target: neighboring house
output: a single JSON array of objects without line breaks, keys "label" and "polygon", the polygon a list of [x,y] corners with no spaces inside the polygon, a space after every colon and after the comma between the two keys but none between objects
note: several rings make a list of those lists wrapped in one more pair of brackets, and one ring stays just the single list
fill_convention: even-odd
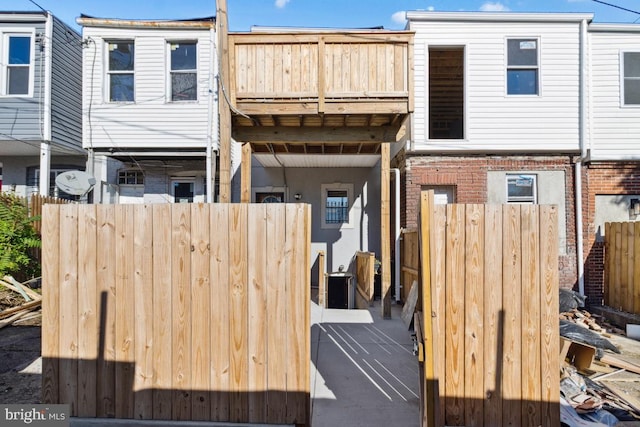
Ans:
[{"label": "neighboring house", "polygon": [[202,202],[214,200],[215,153],[217,149],[217,123],[215,25],[214,18],[160,21],[95,18],[82,15],[77,21],[83,28],[84,53],[83,58],[84,83],[83,100],[83,147],[89,151],[89,170],[93,169],[98,185],[94,195],[94,202],[110,203]]},{"label": "neighboring house", "polygon": [[408,29],[415,31],[415,110],[405,148],[395,155],[395,163],[403,173],[404,212],[403,225],[416,228],[416,215],[420,190],[434,189],[440,202],[479,203],[515,203],[556,204],[559,211],[559,258],[561,286],[572,287],[579,283],[577,248],[574,174],[584,141],[585,99],[581,90],[586,71],[586,29],[593,16],[589,14],[548,14],[437,12],[407,12]]},{"label": "neighboring house", "polygon": [[0,12],[0,189],[23,196],[35,193],[47,194],[64,197],[68,196],[55,187],[55,177],[62,172],[76,169],[85,170],[86,154],[81,145],[81,95],[82,85],[81,40],[78,33],[48,12]]},{"label": "neighboring house", "polygon": [[605,222],[640,221],[640,25],[616,24],[592,24],[588,27],[590,74],[587,85],[589,104],[588,143],[585,149],[585,168],[582,182],[584,191],[583,204],[585,231],[586,287],[591,299],[598,303],[602,301],[603,283],[603,239]]}]

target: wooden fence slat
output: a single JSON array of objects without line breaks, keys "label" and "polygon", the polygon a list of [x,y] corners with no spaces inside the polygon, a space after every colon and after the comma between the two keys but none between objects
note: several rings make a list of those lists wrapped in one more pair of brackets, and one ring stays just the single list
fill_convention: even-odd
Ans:
[{"label": "wooden fence slat", "polygon": [[46,329],[42,334],[42,402],[49,404],[59,402],[59,354],[60,350],[59,343],[60,324],[59,319],[60,296],[59,298],[60,282],[59,266],[60,262],[60,208],[48,206],[44,208],[42,221],[43,225],[42,246],[42,292],[43,296],[42,305],[42,323]]},{"label": "wooden fence slat", "polygon": [[211,224],[216,225],[211,227],[211,309],[210,313],[211,319],[211,344],[212,348],[211,361],[211,421],[228,421],[230,417],[229,395],[230,373],[230,341],[229,318],[230,294],[229,235],[230,226],[229,205],[225,204],[216,204],[211,206]]},{"label": "wooden fence slat", "polygon": [[153,419],[153,298],[153,210],[151,205],[141,205],[134,208],[134,265],[133,288],[135,321],[134,370],[134,419]]},{"label": "wooden fence slat", "polygon": [[504,225],[503,244],[503,300],[504,318],[503,379],[502,387],[503,403],[503,425],[520,425],[522,413],[521,402],[521,361],[522,357],[521,292],[521,228],[520,205],[505,205],[503,216]]},{"label": "wooden fence slat", "polygon": [[446,359],[445,378],[445,424],[450,425],[463,425],[465,421],[464,383],[465,377],[464,319],[464,285],[465,273],[464,269],[465,249],[465,210],[464,205],[447,205],[447,218],[446,229],[447,235],[446,258],[446,278],[447,282],[446,297],[446,336],[445,341],[446,345],[445,354]]},{"label": "wooden fence slat", "polygon": [[613,246],[611,242],[612,230],[611,223],[607,222],[604,226],[605,230],[604,251],[604,266],[605,264],[604,273],[604,288],[603,292],[604,296],[604,301],[605,305],[612,306],[611,295],[612,284],[611,280],[612,264],[611,264],[613,260],[612,251]]},{"label": "wooden fence slat", "polygon": [[[640,226],[635,223],[633,240],[634,244],[634,255],[632,265],[632,277],[634,295],[633,298],[634,304],[633,309],[633,313],[640,313]],[[606,281],[605,284],[606,287]]]},{"label": "wooden fence slat", "polygon": [[535,205],[523,205],[521,209],[522,229],[522,294],[521,298],[522,316],[522,409],[522,425],[541,425],[541,387],[540,378],[541,373],[540,322],[540,276],[539,272],[540,264],[540,249],[539,208]]},{"label": "wooden fence slat", "polygon": [[627,222],[628,226],[626,238],[627,242],[627,270],[621,274],[626,274],[628,286],[627,295],[625,299],[627,308],[626,311],[630,312],[634,312],[634,296],[635,292],[634,287],[634,250],[635,246],[634,239],[634,234],[635,222]]},{"label": "wooden fence slat", "polygon": [[559,304],[559,298],[558,285],[559,281],[558,260],[558,246],[557,242],[558,230],[558,211],[556,206],[540,206],[540,277],[541,295],[540,299],[541,317],[540,330],[541,358],[542,362],[541,367],[541,418],[542,426],[549,427],[558,427],[560,423],[560,407],[559,403],[560,391],[559,377],[560,365],[558,356],[559,352],[559,320],[558,316]]},{"label": "wooden fence slat", "polygon": [[98,301],[96,269],[97,258],[96,237],[96,205],[91,205],[79,212],[78,223],[78,251],[83,254],[83,262],[78,264],[78,294],[78,327],[80,331],[95,332],[93,333],[79,333],[78,338],[78,417],[95,417],[97,413],[96,401],[97,393],[97,355],[99,333],[98,329],[97,306]]},{"label": "wooden fence slat", "polygon": [[115,369],[115,413],[117,418],[133,418],[134,412],[134,399],[133,388],[134,372],[135,320],[134,289],[131,285],[135,273],[134,266],[134,219],[133,215],[134,209],[132,205],[117,205],[116,210],[116,263],[115,326],[116,362]]},{"label": "wooden fence slat", "polygon": [[613,250],[614,256],[612,260],[612,269],[613,275],[611,279],[616,286],[613,286],[611,298],[612,302],[612,307],[618,309],[622,309],[622,299],[623,292],[621,282],[621,276],[622,266],[621,262],[622,252],[622,223],[613,223]]},{"label": "wooden fence slat", "polygon": [[[62,256],[60,260],[59,280],[60,286],[59,296],[60,318],[59,377],[60,381],[59,390],[59,402],[70,404],[71,415],[77,415],[78,376],[78,259],[74,256]],[[77,205],[66,205],[61,208],[60,215],[60,235],[64,237],[60,239],[60,254],[78,254],[78,212]]]},{"label": "wooden fence slat", "polygon": [[284,424],[286,419],[287,361],[285,357],[279,357],[283,354],[288,354],[289,350],[285,328],[287,324],[286,273],[287,266],[285,248],[286,218],[274,204],[267,204],[267,234],[266,238],[267,252],[270,256],[269,271],[269,278],[267,293],[267,323],[269,327],[267,333],[267,352],[269,356],[267,368],[268,389],[267,400],[267,422],[272,423],[279,423]]},{"label": "wooden fence slat", "polygon": [[172,285],[172,249],[171,204],[154,204],[153,209],[153,305],[153,363],[154,367],[153,380],[153,419],[168,420],[172,419],[172,376],[173,372],[172,357],[172,324],[173,308]]},{"label": "wooden fence slat", "polygon": [[484,282],[483,278],[484,268],[484,205],[466,205],[465,220],[465,253],[464,314],[465,318],[464,322],[465,388],[465,426],[482,426],[484,421],[483,404],[485,397],[483,384],[484,378],[484,353],[483,349],[484,337]]},{"label": "wooden fence slat", "polygon": [[190,353],[192,344],[191,337],[191,239],[190,235],[191,225],[190,206],[186,204],[177,204],[172,207],[172,287],[173,304],[172,325],[172,360],[173,378],[172,382],[173,396],[173,402],[172,419],[177,420],[191,420],[191,362]]},{"label": "wooden fence slat", "polygon": [[502,273],[503,245],[502,236],[503,226],[502,205],[485,205],[484,262],[484,340],[484,387],[485,391],[484,412],[484,426],[495,426],[502,425],[502,401],[501,394],[502,360],[503,356],[502,344],[504,312],[502,310]]},{"label": "wooden fence slat", "polygon": [[629,247],[629,238],[628,234],[629,226],[629,222],[623,222],[621,226],[621,243],[620,266],[620,273],[619,271],[620,279],[619,283],[620,289],[620,305],[623,310],[628,312],[630,308],[629,297],[631,286],[628,275]]},{"label": "wooden fence slat", "polygon": [[246,393],[248,386],[248,350],[247,276],[247,204],[233,204],[230,210],[230,237],[229,241],[230,265],[230,341],[231,345],[230,362],[230,420],[235,423],[248,419],[248,397]]},{"label": "wooden fence slat", "polygon": [[96,276],[98,293],[97,299],[99,306],[99,344],[97,370],[97,417],[115,417],[115,363],[116,359],[115,340],[115,298],[116,268],[116,245],[115,205],[99,205],[97,209],[97,240],[96,244],[97,254],[97,271]]},{"label": "wooden fence slat", "polygon": [[248,390],[249,394],[248,399],[249,411],[248,418],[250,422],[259,422],[266,419],[266,395],[259,392],[267,389],[267,359],[266,338],[268,333],[266,297],[267,270],[269,254],[267,250],[266,209],[267,204],[253,204],[249,206],[248,223],[248,294],[248,327],[253,338],[248,342],[248,361],[249,365],[248,376],[249,385]]},{"label": "wooden fence slat", "polygon": [[[435,408],[434,419],[434,425],[442,425],[444,421],[443,417],[444,413],[440,409],[445,407],[445,380],[446,364],[445,360],[446,308],[446,205],[432,205],[432,216],[430,229],[431,281],[432,303],[432,311],[436,316],[432,319],[434,362],[434,377],[438,384],[436,390],[440,403],[439,407]],[[429,315],[428,310],[424,315]]]},{"label": "wooden fence slat", "polygon": [[201,204],[191,204],[191,274],[192,326],[191,371],[192,401],[192,420],[201,420],[205,421],[209,419],[211,410],[210,381],[210,372],[209,363],[211,359],[210,326],[209,322],[210,316],[210,214],[209,205]]}]

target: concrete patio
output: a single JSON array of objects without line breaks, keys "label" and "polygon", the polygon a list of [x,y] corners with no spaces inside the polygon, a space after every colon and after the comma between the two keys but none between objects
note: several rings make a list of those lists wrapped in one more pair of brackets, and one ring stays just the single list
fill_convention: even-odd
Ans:
[{"label": "concrete patio", "polygon": [[382,320],[379,303],[367,310],[353,310],[323,309],[312,301],[311,314],[312,331],[311,338],[312,365],[311,369],[312,425],[316,427],[353,426],[381,427],[396,426],[419,426],[419,379],[417,358],[413,354],[411,335],[400,318],[401,306],[392,304],[392,319]]}]

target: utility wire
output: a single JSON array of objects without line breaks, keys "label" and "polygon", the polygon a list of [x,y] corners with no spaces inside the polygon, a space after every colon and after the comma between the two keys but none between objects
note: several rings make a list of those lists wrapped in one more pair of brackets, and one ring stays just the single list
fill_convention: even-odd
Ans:
[{"label": "utility wire", "polygon": [[630,9],[624,7],[609,3],[599,0],[593,0],[594,2],[608,6],[622,10],[628,12],[640,15],[640,11],[638,11]]}]

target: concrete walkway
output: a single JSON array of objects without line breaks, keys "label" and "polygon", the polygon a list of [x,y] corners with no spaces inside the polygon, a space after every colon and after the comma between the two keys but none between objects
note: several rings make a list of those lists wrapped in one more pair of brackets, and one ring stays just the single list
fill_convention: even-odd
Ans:
[{"label": "concrete walkway", "polygon": [[392,304],[392,320],[381,319],[379,303],[367,310],[351,310],[323,309],[312,301],[311,314],[312,331],[311,336],[312,365],[311,372],[312,427],[358,426],[375,427],[401,426],[406,427],[419,426],[419,381],[417,357],[413,355],[413,345],[411,335],[400,318],[401,306]]}]

